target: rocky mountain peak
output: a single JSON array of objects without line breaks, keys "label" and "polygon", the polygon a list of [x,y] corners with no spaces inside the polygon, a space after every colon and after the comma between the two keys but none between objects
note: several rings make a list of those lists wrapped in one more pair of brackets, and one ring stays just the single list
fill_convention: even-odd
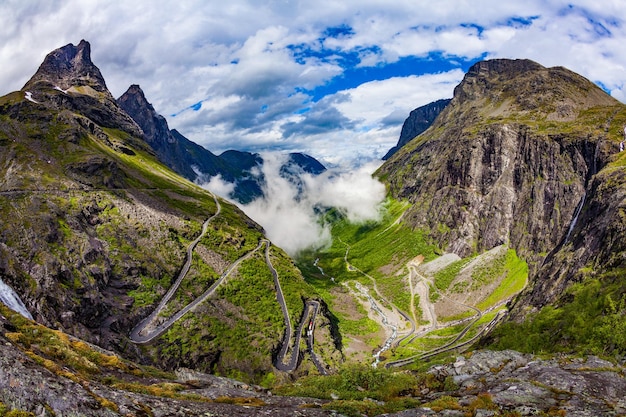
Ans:
[{"label": "rocky mountain peak", "polygon": [[[585,78],[562,67],[547,68],[530,60],[490,60],[475,64],[455,89],[453,98],[433,124],[434,129],[424,132],[418,140],[412,141],[380,168],[380,173],[387,176],[394,196],[429,202],[411,208],[414,225],[418,227],[427,224],[432,229],[446,231],[435,237],[448,244],[447,250],[466,256],[477,247],[484,251],[507,241],[529,260],[534,252],[547,253],[557,245],[567,231],[590,175],[603,167],[617,147],[607,132],[622,131],[611,115],[622,108],[621,104]],[[589,109],[597,109],[599,121],[592,121]],[[602,128],[590,133],[588,126],[602,122]]]},{"label": "rocky mountain peak", "polygon": [[465,78],[480,77],[505,76],[510,78],[527,72],[539,70],[544,68],[543,66],[529,59],[517,59],[513,60],[509,59],[492,59],[478,62],[470,67]]},{"label": "rocky mountain peak", "polygon": [[468,103],[468,107],[476,109],[482,117],[504,116],[518,112],[526,114],[533,112],[542,117],[546,115],[553,120],[574,120],[580,111],[595,106],[614,105],[618,102],[585,78],[563,67],[554,67],[548,68],[528,59],[495,59],[476,63],[469,70],[460,84],[455,88],[452,107]]},{"label": "rocky mountain peak", "polygon": [[144,138],[151,146],[157,150],[162,147],[176,142],[175,138],[170,131],[167,122],[164,117],[157,113],[154,108],[147,100],[143,91],[139,85],[133,84],[128,89],[117,101],[119,105],[142,129],[144,133]]},{"label": "rocky mountain peak", "polygon": [[109,94],[105,81],[100,71],[93,63],[91,59],[91,47],[88,41],[82,40],[77,46],[70,43],[53,51],[48,54],[33,77],[25,84],[23,90],[31,90],[36,89],[37,85],[43,83],[66,90],[72,87],[77,87],[88,86],[99,92]]},{"label": "rocky mountain peak", "polygon": [[409,117],[404,121],[399,139],[397,145],[390,149],[382,159],[387,160],[403,146],[414,138],[422,133],[431,126],[437,117],[449,103],[451,99],[441,99],[417,108],[410,112]]}]

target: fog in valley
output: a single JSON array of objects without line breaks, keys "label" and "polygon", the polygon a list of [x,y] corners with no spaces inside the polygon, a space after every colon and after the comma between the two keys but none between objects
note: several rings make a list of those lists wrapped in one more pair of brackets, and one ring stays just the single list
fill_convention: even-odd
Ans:
[{"label": "fog in valley", "polygon": [[[321,247],[330,244],[331,234],[328,226],[322,223],[322,214],[324,209],[333,207],[341,211],[350,221],[357,222],[379,219],[380,213],[380,204],[384,199],[386,187],[371,175],[382,161],[374,161],[349,172],[330,169],[317,176],[308,173],[300,172],[297,178],[288,179],[280,175],[281,168],[287,161],[288,155],[276,152],[262,153],[263,160],[262,173],[265,178],[262,188],[265,196],[245,205],[237,204],[247,215],[262,225],[271,241],[292,255],[310,247]],[[217,175],[202,186],[223,197],[228,198],[234,189],[235,184],[227,182]]]}]

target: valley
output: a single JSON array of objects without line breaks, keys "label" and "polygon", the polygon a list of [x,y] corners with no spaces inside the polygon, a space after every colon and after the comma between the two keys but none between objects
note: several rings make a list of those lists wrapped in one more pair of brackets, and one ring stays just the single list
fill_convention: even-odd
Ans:
[{"label": "valley", "polygon": [[338,318],[339,328],[344,338],[349,340],[346,350],[355,352],[355,360],[368,362],[366,352],[370,351],[374,365],[381,361],[384,366],[406,365],[415,360],[466,347],[505,316],[507,303],[526,286],[528,275],[527,267],[514,252],[503,245],[481,255],[463,259],[453,254],[440,253],[438,248],[423,238],[419,238],[401,221],[406,205],[397,201],[387,200],[380,222],[371,221],[364,224],[351,223],[341,217],[333,220],[333,245],[327,250],[305,253],[298,259],[298,264],[311,284],[315,287]]},{"label": "valley", "polygon": [[[412,409],[432,415],[476,415],[484,409],[495,415],[554,415],[593,408],[600,415],[621,415],[626,407],[614,394],[624,387],[626,272],[626,156],[621,147],[626,108],[592,83],[562,67],[546,68],[530,60],[488,60],[473,64],[451,98],[412,112],[416,137],[407,132],[373,176],[385,198],[374,220],[353,220],[346,208],[323,199],[305,200],[306,192],[325,193],[310,180],[326,168],[309,156],[293,153],[274,169],[282,181],[261,174],[261,155],[231,150],[218,157],[195,146],[167,126],[135,84],[119,100],[114,99],[90,57],[90,45],[85,41],[52,51],[22,90],[0,97],[0,295],[17,313],[0,305],[0,416],[9,408],[39,415],[155,415],[223,413],[229,415],[374,415]],[[265,229],[236,205],[191,181],[218,171],[240,182],[239,202],[264,194],[268,182],[295,188],[291,200],[308,201],[328,244],[309,247],[292,256],[270,241]],[[591,396],[574,383],[564,386],[545,375],[554,374],[593,388]],[[267,205],[292,233],[300,233],[277,206]],[[525,391],[540,399],[527,409]],[[344,190],[367,186],[353,180]]]}]

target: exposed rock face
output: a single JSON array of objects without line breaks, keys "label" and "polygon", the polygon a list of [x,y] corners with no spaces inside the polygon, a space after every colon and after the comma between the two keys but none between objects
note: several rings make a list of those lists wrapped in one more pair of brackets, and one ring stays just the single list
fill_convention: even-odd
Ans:
[{"label": "exposed rock face", "polygon": [[[616,139],[608,133],[622,128],[611,123],[612,117],[623,106],[585,79],[562,68],[545,68],[531,61],[494,60],[478,63],[471,68],[460,85],[456,87],[454,97],[429,130],[403,148],[380,168],[378,174],[387,181],[394,196],[407,199],[413,203],[405,218],[416,227],[426,227],[444,249],[465,256],[508,242],[530,261],[531,271],[545,254],[554,249],[565,236],[577,206],[592,175],[604,166],[617,147]],[[589,108],[598,108],[598,129],[590,129],[581,118]],[[556,120],[569,125],[559,128],[545,124]]]},{"label": "exposed rock face", "polygon": [[83,40],[76,46],[69,44],[55,50],[48,54],[36,73],[22,88],[35,102],[51,110],[59,111],[63,109],[68,109],[87,117],[92,127],[98,126],[121,129],[136,137],[142,137],[142,132],[138,125],[123,111],[119,107],[108,89],[100,71],[93,63],[90,56],[90,44]]},{"label": "exposed rock face", "polygon": [[[262,228],[229,202],[217,200],[212,194],[177,175],[158,160],[140,128],[110,95],[98,72],[92,71],[88,44],[82,41],[79,47],[68,46],[51,53],[40,71],[27,85],[28,91],[18,91],[0,98],[0,276],[20,297],[37,322],[122,354],[139,362],[171,367],[186,366],[209,369],[216,363],[230,372],[238,368],[252,380],[272,370],[272,351],[281,338],[280,321],[272,329],[264,318],[252,311],[258,306],[247,299],[220,300],[220,309],[207,305],[187,313],[184,325],[178,323],[167,334],[175,342],[161,338],[143,349],[130,342],[128,336],[132,328],[151,312],[183,268],[189,243],[200,237],[204,222],[215,213],[217,220],[207,226],[206,235],[197,245],[197,252],[206,256],[194,256],[185,281],[168,306],[173,314],[199,297],[222,272],[224,268],[255,249],[263,237]],[[237,325],[250,339],[242,346],[220,335],[233,329],[223,325],[225,311],[238,313],[228,317],[228,325]],[[168,131],[167,124],[151,110],[144,118],[146,129],[154,138]],[[272,291],[261,291],[256,300],[267,298],[270,305],[281,311]],[[285,266],[290,276],[303,279],[294,264]],[[242,281],[250,278],[249,272],[232,267]],[[287,257],[278,247],[271,247],[272,256]],[[194,346],[187,352],[191,332]],[[184,342],[186,350],[171,347]]]},{"label": "exposed rock face", "polygon": [[[205,416],[209,415],[230,416],[328,416],[336,413],[318,408],[327,401],[305,398],[297,398],[274,396],[266,390],[231,379],[209,375],[182,368],[174,376],[162,372],[160,377],[146,375],[138,366],[121,360],[110,352],[99,351],[76,339],[67,342],[68,351],[45,360],[35,345],[28,349],[12,340],[19,340],[18,336],[20,329],[0,313],[0,410],[4,412],[12,409],[47,417],[59,415],[102,416]],[[84,355],[94,360],[102,353],[111,361],[107,364],[97,364],[79,356]],[[77,372],[75,367],[88,365],[91,371],[86,373]],[[173,391],[164,394],[168,387],[175,387],[179,398],[171,398]],[[35,327],[35,331],[41,331],[43,326]]]},{"label": "exposed rock face", "polygon": [[[545,259],[530,287],[524,292],[518,301],[515,311],[517,317],[521,316],[526,306],[538,308],[557,301],[572,282],[580,282],[586,278],[586,271],[591,271],[595,274],[605,273],[612,270],[616,280],[623,280],[622,270],[626,264],[626,194],[626,171],[618,165],[605,168],[592,177],[580,202],[581,206],[577,207],[576,220],[569,224],[566,236]],[[615,160],[618,155],[612,156],[611,160]]]},{"label": "exposed rock face", "polygon": [[64,90],[68,90],[72,87],[77,87],[88,86],[99,92],[110,96],[104,79],[99,69],[95,66],[91,60],[90,54],[91,50],[89,42],[82,40],[77,46],[70,44],[55,50],[48,54],[41,65],[38,70],[25,85],[23,90],[37,89],[37,84],[47,84],[53,87],[58,87]]},{"label": "exposed rock face", "polygon": [[[208,181],[211,177],[219,175],[224,181],[236,183],[231,197],[244,204],[263,196],[263,186],[265,179],[260,171],[264,161],[260,154],[234,150],[225,151],[219,157],[203,147],[191,141],[176,130],[170,130],[164,117],[156,112],[138,85],[132,85],[118,100],[119,105],[125,110],[142,129],[144,133],[144,139],[156,153],[162,161],[175,171],[190,180],[200,182]],[[290,153],[287,162],[281,169],[281,174],[298,185],[300,181],[299,175],[303,172],[318,175],[326,169],[320,162],[309,156],[299,153]]]},{"label": "exposed rock face", "polygon": [[140,126],[144,133],[144,139],[156,153],[160,159],[176,172],[193,181],[199,177],[198,171],[208,176],[222,174],[225,180],[233,180],[225,163],[208,150],[192,142],[175,130],[171,131],[165,118],[156,112],[152,105],[148,102],[141,88],[137,85],[132,85],[117,101],[121,108],[132,117],[135,122]]},{"label": "exposed rock face", "polygon": [[167,122],[163,116],[157,114],[153,107],[147,100],[139,85],[131,85],[129,88],[117,101],[121,108],[127,112],[137,122],[144,132],[144,137],[149,144],[154,148],[162,147],[168,144],[176,143],[176,139],[172,135],[168,127]]},{"label": "exposed rock face", "polygon": [[[590,416],[611,416],[626,413],[626,403],[622,394],[626,388],[626,381],[624,377],[624,368],[595,357],[584,359],[561,358],[545,360],[513,351],[478,351],[468,357],[458,357],[455,363],[443,366],[435,366],[429,371],[439,378],[451,378],[458,386],[458,390],[448,393],[458,399],[459,406],[474,408],[473,416],[487,416],[500,415],[504,412],[520,416],[545,415]],[[450,409],[437,412],[431,409],[418,409],[391,414],[396,417],[407,416],[464,416],[466,411]]]},{"label": "exposed rock face", "polygon": [[420,107],[410,112],[410,114],[403,124],[400,136],[397,145],[390,149],[382,159],[386,160],[388,159],[411,140],[422,133],[431,126],[437,117],[450,101],[450,99],[442,99]]}]

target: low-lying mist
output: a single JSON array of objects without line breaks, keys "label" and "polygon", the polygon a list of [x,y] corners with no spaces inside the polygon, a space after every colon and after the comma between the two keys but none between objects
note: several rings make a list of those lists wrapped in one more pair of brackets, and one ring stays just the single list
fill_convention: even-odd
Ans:
[{"label": "low-lying mist", "polygon": [[[333,207],[341,211],[350,221],[357,222],[379,219],[380,213],[380,204],[385,198],[385,186],[370,175],[380,164],[379,160],[366,164],[350,172],[340,172],[332,168],[317,176],[302,171],[299,176],[300,181],[291,181],[280,175],[281,166],[287,162],[289,156],[275,152],[262,154],[264,162],[262,169],[265,180],[263,187],[264,197],[255,200],[248,204],[237,204],[245,213],[264,228],[269,239],[293,256],[302,250],[311,247],[319,248],[331,243],[331,235],[328,225],[324,225],[321,220],[322,209]],[[213,177],[202,186],[227,199],[234,188],[234,184],[223,181],[221,177]]]}]

